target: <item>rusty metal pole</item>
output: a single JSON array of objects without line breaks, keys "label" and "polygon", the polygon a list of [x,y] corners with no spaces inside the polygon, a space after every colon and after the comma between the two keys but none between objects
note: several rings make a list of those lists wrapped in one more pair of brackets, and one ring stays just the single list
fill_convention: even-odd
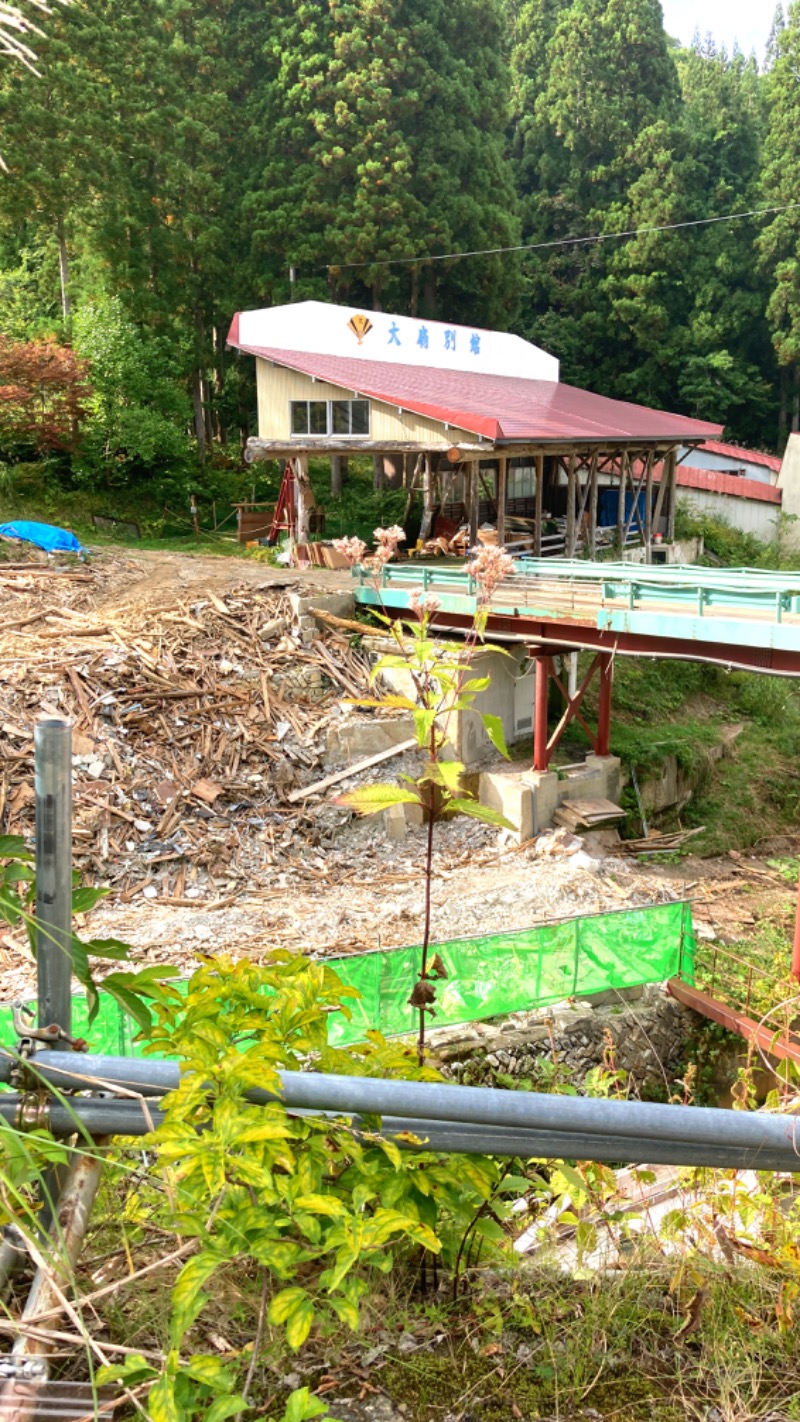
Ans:
[{"label": "rusty metal pole", "polygon": [[40,1028],[56,1024],[67,1034],[71,1034],[72,920],[72,732],[69,723],[49,718],[35,725],[36,917],[38,1003],[38,1024]]},{"label": "rusty metal pole", "polygon": [[601,654],[598,714],[598,724],[596,750],[597,756],[608,756],[610,752],[610,743],[613,667],[612,655],[608,653]]},{"label": "rusty metal pole", "polygon": [[[75,1155],[67,1173],[56,1211],[51,1241],[52,1253],[37,1270],[20,1321],[35,1328],[37,1318],[41,1317],[43,1329],[54,1327],[54,1316],[61,1313],[63,1295],[70,1290],[75,1265],[82,1246],[100,1180],[102,1156],[99,1150],[93,1155]],[[48,1386],[47,1354],[53,1345],[43,1338],[21,1333],[14,1343],[11,1358],[24,1375],[0,1385],[0,1412],[5,1422],[31,1422],[44,1413],[40,1411]]]},{"label": "rusty metal pole", "polygon": [[534,759],[534,771],[546,771],[548,767],[548,700],[550,665],[550,657],[543,655],[538,655],[535,659]]}]

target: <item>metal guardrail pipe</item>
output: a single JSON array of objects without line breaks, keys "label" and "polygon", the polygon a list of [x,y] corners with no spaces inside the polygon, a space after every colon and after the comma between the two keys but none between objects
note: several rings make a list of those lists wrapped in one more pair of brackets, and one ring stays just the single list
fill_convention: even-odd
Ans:
[{"label": "metal guardrail pipe", "polygon": [[[800,1161],[800,1119],[714,1108],[600,1100],[431,1083],[287,1072],[281,1074],[283,1104],[291,1108],[303,1108],[353,1116],[367,1114],[431,1121],[514,1128],[520,1131],[551,1131],[712,1146],[716,1148],[736,1146],[758,1150],[796,1151]],[[58,1085],[87,1089],[93,1085],[117,1083],[155,1097],[177,1088],[180,1074],[177,1062],[85,1055],[47,1050],[32,1060],[44,1079]],[[0,1059],[0,1081],[8,1080],[14,1059],[10,1054]],[[259,1104],[276,1098],[267,1091],[253,1090],[247,1098]]]},{"label": "metal guardrail pipe", "polygon": [[68,1035],[71,1031],[72,921],[72,793],[71,726],[63,721],[51,719],[37,722],[34,733],[35,759],[36,891],[38,1010],[38,1027],[45,1027],[57,1023]]},{"label": "metal guardrail pipe", "polygon": [[[590,1132],[537,1131],[384,1116],[380,1133],[387,1137],[403,1137],[397,1143],[409,1150],[549,1159],[568,1159],[633,1164],[661,1164],[728,1169],[774,1170],[800,1174],[800,1158],[791,1149],[759,1148],[719,1145],[700,1142],[690,1144],[630,1136],[607,1137]],[[156,1106],[146,1109],[137,1102],[76,1098],[69,1107],[57,1103],[45,1109],[36,1124],[49,1128],[56,1136],[69,1136],[76,1132],[76,1118],[85,1130],[94,1136],[144,1136],[161,1124],[165,1113]],[[12,1121],[19,1107],[15,1097],[0,1097],[0,1117]],[[354,1118],[354,1132],[360,1133],[359,1120]],[[412,1134],[420,1138],[418,1144],[406,1138]]]}]

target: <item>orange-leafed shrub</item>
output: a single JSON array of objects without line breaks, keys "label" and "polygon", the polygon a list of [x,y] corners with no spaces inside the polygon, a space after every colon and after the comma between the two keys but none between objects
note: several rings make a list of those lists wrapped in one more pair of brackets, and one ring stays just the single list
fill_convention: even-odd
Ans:
[{"label": "orange-leafed shrub", "polygon": [[87,365],[72,350],[53,341],[12,342],[0,335],[0,451],[31,450],[41,453],[55,450],[72,451],[75,447],[90,390]]}]

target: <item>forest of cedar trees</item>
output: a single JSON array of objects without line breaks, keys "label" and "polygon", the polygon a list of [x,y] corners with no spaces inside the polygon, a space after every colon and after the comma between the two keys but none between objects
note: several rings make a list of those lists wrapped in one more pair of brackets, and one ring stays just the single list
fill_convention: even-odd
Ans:
[{"label": "forest of cedar trees", "polygon": [[701,37],[684,50],[665,31],[659,0],[187,0],[78,0],[54,8],[36,42],[38,74],[7,60],[0,67],[0,401],[0,460],[55,459],[61,480],[90,488],[186,474],[238,456],[255,417],[252,364],[224,346],[235,310],[313,298],[513,330],[558,355],[566,382],[724,424],[728,440],[779,452],[800,421],[800,209],[797,183],[800,132],[800,2],[778,7],[764,65]]}]

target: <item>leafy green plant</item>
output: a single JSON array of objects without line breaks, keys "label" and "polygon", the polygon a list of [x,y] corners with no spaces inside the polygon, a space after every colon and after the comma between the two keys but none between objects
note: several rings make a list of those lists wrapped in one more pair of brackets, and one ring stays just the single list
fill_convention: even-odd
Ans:
[{"label": "leafy green plant", "polygon": [[[478,715],[490,742],[508,759],[501,717],[475,709],[475,699],[490,685],[490,678],[471,675],[471,665],[479,646],[498,652],[504,650],[484,643],[490,596],[497,584],[514,570],[513,560],[500,549],[489,547],[479,550],[470,568],[478,588],[477,606],[470,634],[461,646],[436,641],[431,630],[439,604],[431,595],[412,594],[411,604],[417,618],[400,620],[379,614],[392,635],[396,650],[380,658],[371,672],[373,684],[385,674],[398,674],[408,682],[408,693],[386,692],[372,699],[361,699],[355,704],[406,710],[412,713],[418,747],[427,760],[418,776],[401,775],[402,785],[375,784],[344,793],[337,801],[363,815],[378,813],[397,805],[412,805],[420,809],[428,826],[424,877],[424,915],[420,970],[408,1001],[419,1012],[418,1061],[424,1063],[426,1015],[434,1016],[438,981],[447,977],[447,968],[438,952],[430,962],[432,866],[435,825],[463,814],[499,828],[515,828],[500,812],[483,805],[463,784],[465,765],[447,754],[448,736],[452,718],[467,713]],[[377,548],[372,558],[364,561],[365,547],[357,538],[338,540],[334,545],[354,563],[365,561],[373,576],[374,587],[380,593],[382,570],[405,535],[401,529],[375,529]]]},{"label": "leafy green plant", "polygon": [[[29,849],[23,836],[0,836],[0,920],[12,927],[24,923],[32,954],[37,954],[37,933],[41,931],[33,912],[36,898],[36,877],[33,852]],[[90,959],[97,958],[124,961],[130,958],[129,947],[116,938],[93,939],[85,942],[74,932],[71,937],[72,970],[86,993],[89,1022],[94,1021],[99,1007],[98,989],[92,974]],[[73,874],[72,913],[86,913],[109,891],[82,885],[76,870]],[[131,990],[135,975],[111,975],[104,980],[104,988],[117,999],[126,1011],[131,1011],[135,996]],[[170,972],[159,968],[152,976],[153,980]],[[134,1014],[143,1026],[143,1011],[140,1007]]]},{"label": "leafy green plant", "polygon": [[74,325],[75,350],[89,364],[92,392],[88,400],[80,452],[73,465],[74,476],[82,483],[101,479],[108,486],[125,485],[131,478],[171,468],[184,468],[190,461],[190,447],[186,432],[190,417],[190,404],[175,370],[174,355],[165,343],[130,321],[119,298],[99,295],[76,310]]},{"label": "leafy green plant", "polygon": [[[164,1102],[166,1118],[150,1142],[167,1190],[172,1228],[198,1246],[180,1272],[173,1291],[166,1364],[150,1388],[148,1406],[153,1422],[220,1421],[247,1406],[264,1331],[279,1330],[292,1350],[302,1347],[312,1328],[358,1327],[360,1305],[370,1272],[387,1273],[398,1260],[420,1249],[453,1257],[467,1224],[496,1187],[500,1171],[492,1160],[472,1157],[440,1159],[429,1152],[400,1149],[410,1141],[383,1136],[378,1118],[351,1122],[294,1114],[282,1104],[280,1070],[308,1069],[311,1063],[326,1072],[438,1080],[434,1069],[416,1066],[412,1050],[371,1033],[367,1042],[345,1051],[327,1045],[329,1013],[343,1010],[358,993],[344,986],[330,967],[287,952],[272,952],[263,964],[211,959],[190,978],[186,997],[166,985],[154,1006],[155,1021],[145,1051],[181,1060],[181,1084]],[[214,1290],[214,1279],[232,1266],[260,1278],[262,1305],[256,1338],[238,1373],[216,1355],[187,1354],[186,1342]],[[150,1377],[141,1358],[105,1375],[133,1385]],[[253,1087],[275,1094],[275,1100],[259,1106],[247,1098]],[[314,1416],[290,1400],[292,1418]]]}]

